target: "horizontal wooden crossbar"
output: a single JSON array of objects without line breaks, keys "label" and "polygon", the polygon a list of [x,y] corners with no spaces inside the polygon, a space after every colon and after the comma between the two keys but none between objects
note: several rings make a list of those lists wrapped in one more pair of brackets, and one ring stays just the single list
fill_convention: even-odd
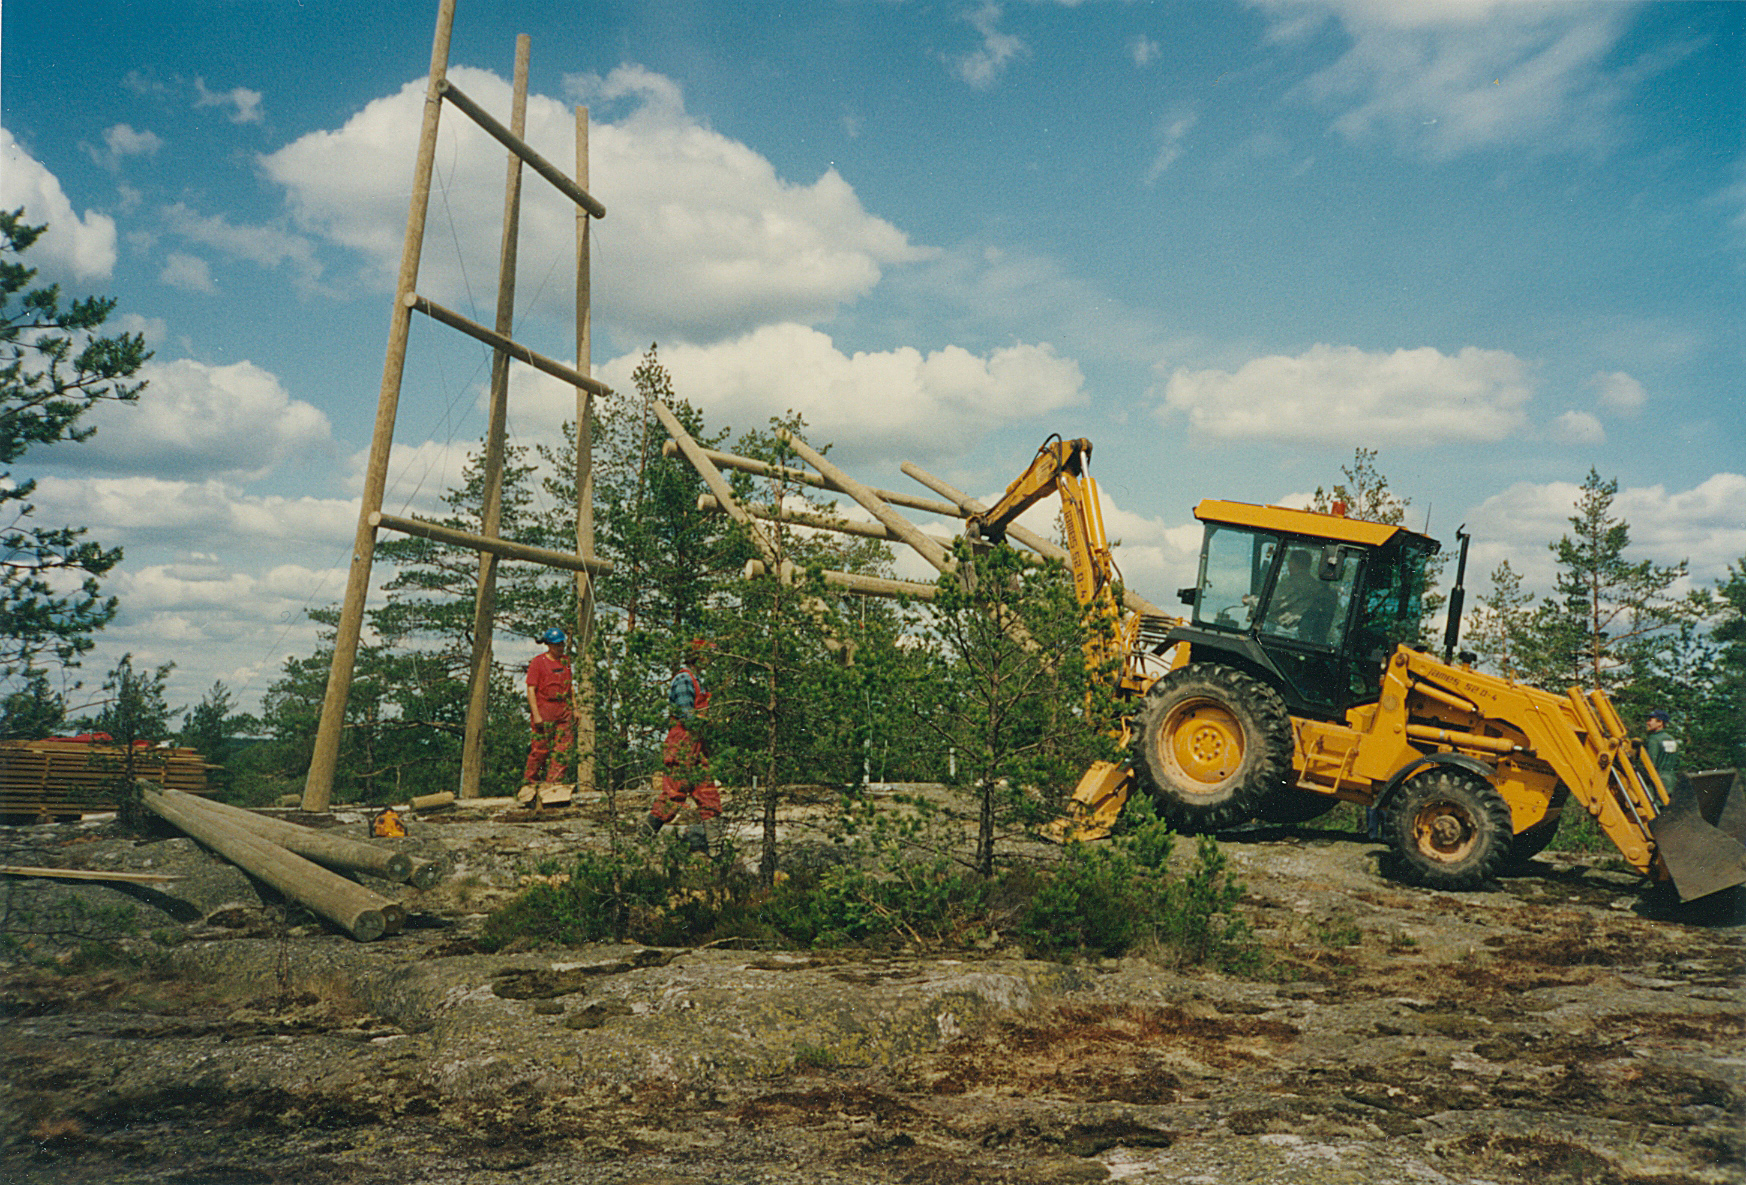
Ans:
[{"label": "horizontal wooden crossbar", "polygon": [[511,130],[503,125],[445,78],[437,87],[441,95],[512,152],[573,202],[595,218],[605,218],[606,210],[602,204],[559,170]]},{"label": "horizontal wooden crossbar", "polygon": [[446,544],[494,554],[506,559],[527,561],[565,570],[604,574],[614,570],[611,562],[476,534],[417,519],[393,515],[378,511],[368,516],[371,527],[380,527]]},{"label": "horizontal wooden crossbar", "polygon": [[500,333],[415,293],[408,293],[404,298],[408,307],[462,332],[534,368],[572,385],[603,397],[609,397],[614,393],[609,386],[583,374],[571,367],[540,354]]}]

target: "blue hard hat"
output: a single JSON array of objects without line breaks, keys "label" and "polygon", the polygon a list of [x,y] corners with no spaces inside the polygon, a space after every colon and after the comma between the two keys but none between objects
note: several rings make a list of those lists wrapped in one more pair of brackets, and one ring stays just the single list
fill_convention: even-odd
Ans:
[{"label": "blue hard hat", "polygon": [[567,639],[565,632],[561,629],[554,627],[545,631],[540,637],[541,642],[548,645],[562,645]]},{"label": "blue hard hat", "polygon": [[1665,723],[1669,721],[1670,717],[1667,711],[1657,708],[1647,713],[1647,718],[1652,719],[1658,719]]}]

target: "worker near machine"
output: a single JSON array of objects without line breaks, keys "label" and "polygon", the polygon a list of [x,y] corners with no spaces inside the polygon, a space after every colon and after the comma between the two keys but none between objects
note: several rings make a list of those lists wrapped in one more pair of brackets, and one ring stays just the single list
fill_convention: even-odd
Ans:
[{"label": "worker near machine", "polygon": [[1337,597],[1333,589],[1314,572],[1310,552],[1304,548],[1291,548],[1286,555],[1287,570],[1279,579],[1268,614],[1273,631],[1290,634],[1305,641],[1324,643],[1337,606]]},{"label": "worker near machine", "polygon": [[574,747],[574,722],[571,710],[571,668],[565,655],[566,633],[555,627],[545,631],[539,638],[547,649],[534,657],[527,668],[526,689],[532,733],[532,741],[524,773],[524,784],[565,782],[570,752]]},{"label": "worker near machine", "polygon": [[1674,792],[1679,775],[1678,740],[1667,729],[1669,715],[1665,710],[1657,708],[1649,712],[1646,719],[1644,748],[1646,756],[1655,769],[1664,787],[1670,794]]},{"label": "worker near machine", "polygon": [[686,647],[681,665],[668,687],[669,727],[662,751],[663,770],[662,789],[644,823],[651,836],[673,819],[689,797],[697,804],[700,823],[687,831],[687,841],[694,851],[709,851],[711,838],[719,839],[721,804],[718,785],[710,778],[708,755],[702,732],[710,695],[703,687],[701,673],[709,658],[708,643],[696,638]]}]

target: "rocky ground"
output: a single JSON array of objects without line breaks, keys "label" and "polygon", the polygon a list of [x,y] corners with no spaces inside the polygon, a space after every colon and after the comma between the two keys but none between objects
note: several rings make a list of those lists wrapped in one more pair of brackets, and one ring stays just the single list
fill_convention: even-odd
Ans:
[{"label": "rocky ground", "polygon": [[[218,1183],[901,1182],[1484,1183],[1688,1185],[1746,1181],[1746,927],[1737,895],[1683,912],[1602,857],[1548,856],[1491,891],[1453,896],[1407,888],[1378,874],[1379,848],[1344,830],[1248,831],[1224,845],[1248,891],[1241,907],[1275,958],[1261,979],[1172,970],[1143,958],[1059,965],[998,948],[972,955],[612,947],[486,956],[474,941],[487,910],[514,894],[539,862],[599,841],[600,804],[530,814],[507,807],[415,819],[405,846],[452,860],[452,875],[431,891],[394,890],[411,913],[403,933],[364,945],[280,907],[269,892],[183,837],[139,837],[106,822],[4,829],[0,863],[165,872],[185,879],[151,887],[13,877],[0,884],[12,946],[0,991],[0,1179],[20,1183]],[[146,962],[108,965],[61,934],[106,926]],[[330,821],[362,834],[362,817],[340,812]]]}]

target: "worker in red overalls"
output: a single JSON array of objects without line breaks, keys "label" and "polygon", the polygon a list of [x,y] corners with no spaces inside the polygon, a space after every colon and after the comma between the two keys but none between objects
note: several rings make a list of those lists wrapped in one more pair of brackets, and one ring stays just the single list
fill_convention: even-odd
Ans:
[{"label": "worker in red overalls", "polygon": [[533,737],[524,774],[524,787],[542,782],[561,783],[566,780],[568,759],[574,745],[575,730],[571,709],[571,670],[564,653],[567,638],[563,630],[555,627],[546,631],[539,639],[547,648],[530,662],[526,677],[527,693]]},{"label": "worker in red overalls", "polygon": [[710,778],[708,754],[702,738],[699,718],[707,709],[710,694],[702,687],[700,671],[708,659],[708,644],[697,638],[687,647],[680,670],[674,675],[668,690],[670,726],[662,749],[663,772],[662,789],[644,823],[651,836],[673,819],[689,796],[697,805],[700,823],[687,831],[687,841],[694,851],[709,852],[712,839],[719,848],[721,803],[718,785]]}]

